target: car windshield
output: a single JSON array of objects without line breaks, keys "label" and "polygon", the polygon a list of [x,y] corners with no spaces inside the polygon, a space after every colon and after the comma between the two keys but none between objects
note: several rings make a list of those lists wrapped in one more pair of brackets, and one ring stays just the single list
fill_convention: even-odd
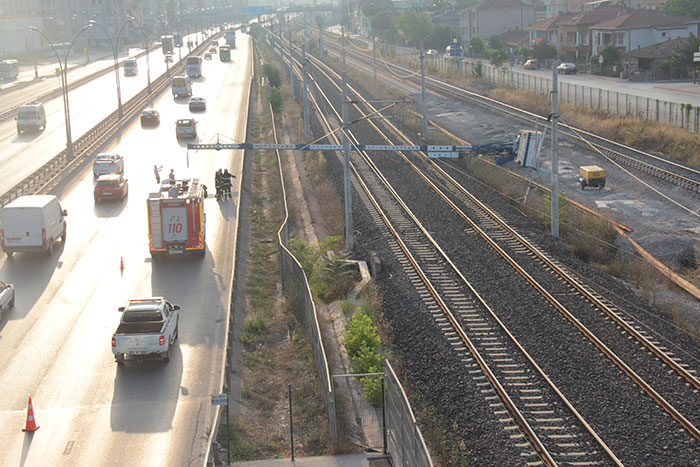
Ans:
[{"label": "car windshield", "polygon": [[155,322],[162,321],[163,319],[159,311],[130,311],[124,315],[123,322]]},{"label": "car windshield", "polygon": [[23,119],[21,120],[28,119],[33,119],[37,117],[37,112],[32,110],[24,110],[26,111],[22,111],[18,112],[18,119]]},{"label": "car windshield", "polygon": [[192,121],[190,120],[178,120],[177,122],[177,126],[192,126]]},{"label": "car windshield", "polygon": [[95,184],[98,186],[104,187],[105,186],[118,186],[119,184],[117,179],[98,179],[97,183]]},{"label": "car windshield", "polygon": [[185,86],[186,81],[185,80],[184,78],[177,78],[173,80],[173,84],[174,86],[178,86],[180,87]]},{"label": "car windshield", "polygon": [[113,161],[117,158],[113,156],[97,156],[96,158],[96,162],[99,163],[108,163],[115,162]]}]

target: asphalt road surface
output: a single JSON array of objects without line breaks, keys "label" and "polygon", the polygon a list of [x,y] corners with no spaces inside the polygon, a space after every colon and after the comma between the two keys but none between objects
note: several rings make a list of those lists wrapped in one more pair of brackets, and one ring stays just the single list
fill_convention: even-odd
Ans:
[{"label": "asphalt road surface", "polygon": [[[239,177],[234,180],[233,201],[218,203],[213,197],[213,174],[218,167],[227,167],[238,176],[242,166],[242,151],[189,151],[175,137],[175,119],[191,115],[185,99],[174,99],[169,91],[154,103],[162,118],[158,128],[142,128],[137,120],[109,150],[125,156],[125,175],[130,183],[128,200],[95,204],[92,195],[94,180],[89,166],[61,191],[60,202],[67,211],[68,239],[51,257],[27,253],[0,257],[0,279],[16,284],[17,294],[16,306],[2,315],[0,332],[0,466],[201,465],[214,414],[209,398],[220,390],[227,311],[235,249]],[[152,261],[148,251],[146,198],[155,185],[153,164],[163,165],[163,176],[173,167],[177,177],[197,176],[210,188],[211,197],[205,201],[207,251],[204,259],[184,256]],[[203,78],[194,80],[194,95],[207,98],[207,111],[196,115],[200,142],[214,141],[219,133],[223,140],[245,141],[251,56],[249,36],[239,34],[231,63],[222,63],[217,59],[204,61]],[[180,333],[171,361],[116,364],[111,351],[111,338],[120,318],[117,308],[129,298],[163,296],[181,306]],[[65,144],[60,99],[47,105],[50,125],[40,136],[17,136],[12,122],[0,124],[0,171],[30,173],[36,159],[52,156]],[[110,74],[71,93],[74,139],[116,106],[114,74]],[[138,77],[121,79],[124,101],[145,86],[145,58],[140,60]],[[38,429],[34,434],[24,433],[28,396],[32,397]],[[151,60],[152,79],[165,68],[160,51],[160,60]]]}]

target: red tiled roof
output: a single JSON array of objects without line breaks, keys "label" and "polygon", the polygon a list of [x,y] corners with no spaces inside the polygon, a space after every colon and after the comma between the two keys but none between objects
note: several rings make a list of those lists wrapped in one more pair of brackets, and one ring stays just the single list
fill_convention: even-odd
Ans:
[{"label": "red tiled roof", "polygon": [[687,42],[688,38],[676,38],[642,48],[630,51],[630,57],[654,59],[670,58],[675,50],[680,46]]},{"label": "red tiled roof", "polygon": [[596,24],[621,15],[627,14],[629,10],[626,7],[614,5],[601,5],[593,9],[583,12],[577,14],[569,20],[561,23],[563,25],[589,25]]},{"label": "red tiled roof", "polygon": [[561,23],[567,21],[577,15],[574,13],[564,13],[542,20],[532,25],[527,29],[542,30],[546,30],[551,29],[557,27]]},{"label": "red tiled roof", "polygon": [[642,10],[636,10],[630,13],[595,24],[595,28],[602,28],[609,29],[658,27],[684,26],[689,23],[698,23],[700,20],[673,14],[668,14],[658,10],[644,9]]}]

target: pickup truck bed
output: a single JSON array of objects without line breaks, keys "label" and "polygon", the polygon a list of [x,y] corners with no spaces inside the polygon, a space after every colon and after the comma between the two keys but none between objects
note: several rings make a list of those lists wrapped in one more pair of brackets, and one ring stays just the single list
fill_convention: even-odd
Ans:
[{"label": "pickup truck bed", "polygon": [[144,322],[122,323],[119,325],[114,335],[134,334],[151,333],[158,333],[162,331],[165,324],[165,321],[160,321],[156,322]]}]

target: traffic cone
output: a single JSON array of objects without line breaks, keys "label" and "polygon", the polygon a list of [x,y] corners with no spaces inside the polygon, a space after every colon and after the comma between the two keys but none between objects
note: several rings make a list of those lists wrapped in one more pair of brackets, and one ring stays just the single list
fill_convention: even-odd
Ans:
[{"label": "traffic cone", "polygon": [[123,257],[120,257],[120,270],[124,271],[124,266]]},{"label": "traffic cone", "polygon": [[40,428],[36,424],[34,416],[32,400],[30,395],[28,405],[28,410],[26,423],[26,427],[21,431],[28,432],[33,432]]}]

